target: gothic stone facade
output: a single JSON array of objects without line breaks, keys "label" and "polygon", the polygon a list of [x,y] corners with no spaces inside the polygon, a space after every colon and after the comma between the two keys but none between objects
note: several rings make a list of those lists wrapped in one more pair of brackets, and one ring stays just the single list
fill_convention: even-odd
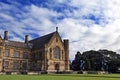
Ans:
[{"label": "gothic stone facade", "polygon": [[56,31],[52,33],[46,35],[29,41],[28,39],[28,35],[25,36],[25,42],[21,42],[8,40],[8,31],[5,31],[4,33],[4,37],[3,39],[0,35],[0,72],[19,72],[38,71],[49,72],[64,71],[68,71],[69,69],[69,40],[65,39],[67,40],[62,41],[62,40],[58,32],[59,31]]}]

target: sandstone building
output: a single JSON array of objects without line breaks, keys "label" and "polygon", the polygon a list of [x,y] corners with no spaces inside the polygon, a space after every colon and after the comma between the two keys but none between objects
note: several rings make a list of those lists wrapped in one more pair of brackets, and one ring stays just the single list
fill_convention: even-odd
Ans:
[{"label": "sandstone building", "polygon": [[69,40],[67,39],[62,41],[62,40],[57,30],[55,32],[51,33],[35,39],[29,41],[28,39],[28,35],[25,36],[25,41],[23,42],[14,41],[8,40],[8,31],[5,31],[4,33],[4,37],[3,39],[0,35],[0,72],[25,72],[34,71],[49,72],[64,71],[68,71],[69,69]]}]

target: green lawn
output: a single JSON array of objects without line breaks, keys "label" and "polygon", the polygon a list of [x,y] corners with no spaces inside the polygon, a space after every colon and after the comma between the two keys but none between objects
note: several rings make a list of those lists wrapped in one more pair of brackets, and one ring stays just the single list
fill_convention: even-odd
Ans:
[{"label": "green lawn", "polygon": [[57,74],[52,75],[50,74],[48,75],[0,75],[0,80],[120,80],[120,74],[65,74],[63,75],[64,74],[59,75],[61,74],[57,75]]}]

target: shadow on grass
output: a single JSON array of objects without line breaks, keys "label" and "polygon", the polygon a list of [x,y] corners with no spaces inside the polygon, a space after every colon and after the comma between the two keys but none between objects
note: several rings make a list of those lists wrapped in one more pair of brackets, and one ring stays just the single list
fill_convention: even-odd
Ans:
[{"label": "shadow on grass", "polygon": [[96,77],[103,78],[120,78],[120,77],[116,76],[111,76],[109,75],[110,76],[105,75],[107,76],[103,76],[99,75],[101,76],[97,75],[96,76],[94,75],[51,75],[54,76],[64,76],[77,77],[93,77],[98,78]]}]

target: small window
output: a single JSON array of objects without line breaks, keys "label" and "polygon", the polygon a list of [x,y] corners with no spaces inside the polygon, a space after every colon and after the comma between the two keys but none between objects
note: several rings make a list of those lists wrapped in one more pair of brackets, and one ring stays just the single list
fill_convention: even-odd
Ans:
[{"label": "small window", "polygon": [[8,60],[7,62],[6,60],[4,63],[4,68],[8,68],[9,64]]},{"label": "small window", "polygon": [[6,48],[4,56],[7,57],[9,57],[9,50],[7,49]]},{"label": "small window", "polygon": [[13,57],[20,57],[20,52],[19,51],[15,51],[13,55]]},{"label": "small window", "polygon": [[58,42],[58,38],[56,38],[56,42]]},{"label": "small window", "polygon": [[19,62],[14,62],[13,65],[13,69],[15,70],[19,69],[20,65],[19,66]]}]

